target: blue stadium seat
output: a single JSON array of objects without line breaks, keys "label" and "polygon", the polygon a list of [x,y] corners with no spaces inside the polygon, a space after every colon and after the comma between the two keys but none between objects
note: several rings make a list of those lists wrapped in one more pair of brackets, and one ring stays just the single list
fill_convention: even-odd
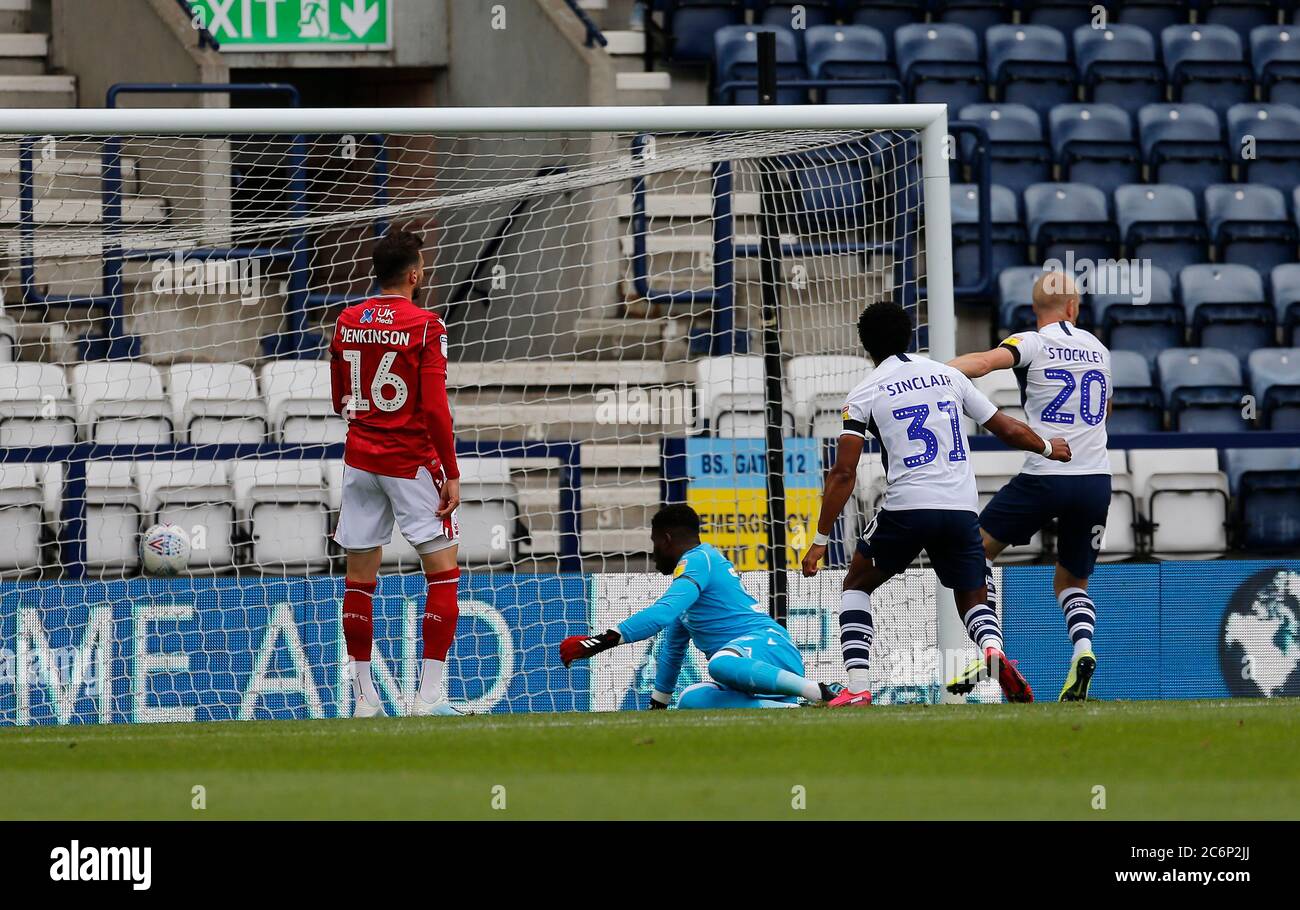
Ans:
[{"label": "blue stadium seat", "polygon": [[1115,21],[1143,28],[1152,34],[1157,40],[1164,29],[1169,26],[1188,22],[1192,5],[1183,0],[1126,0],[1120,6],[1115,16]]},{"label": "blue stadium seat", "polygon": [[673,37],[668,57],[675,62],[692,63],[702,63],[712,59],[714,52],[714,34],[719,28],[743,23],[745,14],[744,4],[739,0],[669,0],[664,10],[664,29]]},{"label": "blue stadium seat", "polygon": [[1208,257],[1208,233],[1198,214],[1196,200],[1192,193],[1183,187],[1161,184],[1128,184],[1116,188],[1114,196],[1114,209],[1127,257],[1149,259],[1157,266],[1175,274],[1186,265],[1207,261]]},{"label": "blue stadium seat", "polygon": [[[775,34],[777,73],[778,80],[805,78],[804,68],[799,59],[797,41],[793,32],[786,28],[768,25],[730,25],[718,29],[715,33],[714,75],[716,102],[726,104],[756,104],[758,100],[757,88],[741,88],[723,92],[721,87],[735,80],[756,80],[758,68],[758,32],[771,32]],[[799,104],[807,101],[807,92],[802,88],[778,88],[776,94],[778,104]]]},{"label": "blue stadium seat", "polygon": [[1062,180],[1103,186],[1134,182],[1141,178],[1141,159],[1129,116],[1123,109],[1111,104],[1061,104],[1052,108],[1048,119],[1054,155],[1059,166]]},{"label": "blue stadium seat", "polygon": [[1156,266],[1147,270],[1130,266],[1118,276],[1120,287],[1094,291],[1090,296],[1097,332],[1112,349],[1136,352],[1152,363],[1159,352],[1167,348],[1182,346],[1185,321],[1182,307],[1175,302],[1172,280],[1166,271]]},{"label": "blue stadium seat", "polygon": [[846,0],[845,6],[852,9],[850,21],[855,24],[867,25],[880,30],[888,38],[893,39],[897,30],[904,25],[923,22],[926,14],[926,4],[912,0]]},{"label": "blue stadium seat", "polygon": [[1163,428],[1163,399],[1160,389],[1153,387],[1150,366],[1140,354],[1126,350],[1112,350],[1111,355],[1111,378],[1112,382],[1111,399],[1113,410],[1107,421],[1107,431],[1113,434],[1160,432]]},{"label": "blue stadium seat", "polygon": [[1023,0],[1021,19],[1024,23],[1053,27],[1069,35],[1077,27],[1091,24],[1094,17],[1093,9],[1099,4],[1094,0]]},{"label": "blue stadium seat", "polygon": [[1229,181],[1232,155],[1224,144],[1218,116],[1207,106],[1196,104],[1152,104],[1141,107],[1138,116],[1139,133],[1144,155],[1150,170],[1149,179],[1155,182],[1182,186],[1199,195],[1208,185]]},{"label": "blue stadium seat", "polygon": [[901,25],[895,33],[895,55],[912,101],[947,103],[950,110],[958,110],[965,105],[985,101],[987,81],[980,59],[979,39],[975,32],[961,25],[937,23]]},{"label": "blue stadium seat", "polygon": [[[991,181],[1020,194],[1029,184],[1050,181],[1052,176],[1052,154],[1045,140],[1039,115],[1034,109],[1018,104],[972,104],[960,109],[960,120],[974,123],[984,128],[989,138],[988,150]],[[972,137],[962,136],[962,159],[972,160],[975,144]]]},{"label": "blue stadium seat", "polygon": [[[980,261],[979,188],[977,184],[952,184],[950,188],[953,234],[954,282],[958,287],[975,285],[981,278]],[[1009,268],[1024,265],[1027,261],[1026,255],[1027,237],[1017,209],[1017,201],[1014,193],[1006,187],[993,184],[990,188],[990,208],[992,251],[992,274],[997,275]]]},{"label": "blue stadium seat", "polygon": [[[1256,398],[1261,426],[1274,430],[1300,431],[1300,348],[1292,348],[1262,349],[1251,352],[1248,362],[1252,390]],[[1300,465],[1300,454],[1296,461]]]},{"label": "blue stadium seat", "polygon": [[1290,263],[1277,266],[1272,270],[1270,278],[1271,292],[1278,323],[1282,328],[1281,336],[1283,345],[1300,346],[1300,264]]},{"label": "blue stadium seat", "polygon": [[1265,551],[1291,550],[1300,545],[1300,474],[1294,449],[1251,448],[1247,449],[1228,449],[1223,452],[1224,465],[1237,506],[1236,515],[1241,545],[1248,549]]},{"label": "blue stadium seat", "polygon": [[1279,21],[1279,4],[1274,0],[1207,0],[1202,3],[1198,16],[1198,22],[1225,27],[1237,33],[1243,43],[1248,43],[1253,29],[1263,26],[1276,25]]},{"label": "blue stadium seat", "polygon": [[799,31],[829,24],[835,21],[836,4],[831,0],[754,0],[755,16],[754,21],[759,24],[773,25]]},{"label": "blue stadium seat", "polygon": [[1300,110],[1288,104],[1266,104],[1250,103],[1231,106],[1226,115],[1228,139],[1231,147],[1240,151],[1245,149],[1248,140],[1253,142],[1254,158],[1249,158],[1243,152],[1241,165],[1246,182],[1268,185],[1288,194],[1300,181]]},{"label": "blue stadium seat", "polygon": [[1273,347],[1275,336],[1275,309],[1267,301],[1261,275],[1245,265],[1217,264],[1199,264],[1185,267],[1179,274],[1179,289],[1193,345],[1230,351],[1243,361],[1256,347]]},{"label": "blue stadium seat", "polygon": [[1077,73],[1069,58],[1067,43],[1062,33],[1049,27],[1029,25],[996,25],[986,30],[985,40],[989,77],[997,85],[1000,101],[1028,104],[1044,116],[1053,105],[1075,101]]},{"label": "blue stadium seat", "polygon": [[1241,37],[1234,31],[1224,26],[1210,25],[1174,25],[1163,30],[1161,37],[1164,60],[1175,99],[1184,103],[1203,103],[1222,115],[1231,105],[1251,100],[1253,92],[1253,72],[1245,60]]},{"label": "blue stadium seat", "polygon": [[1035,283],[1045,272],[1042,268],[1035,266],[1023,266],[1004,270],[998,277],[998,325],[1006,333],[1035,328],[1036,322],[1032,309],[1032,290]]},{"label": "blue stadium seat", "polygon": [[1275,26],[1270,25],[1256,27],[1251,31],[1249,40],[1256,81],[1264,98],[1272,103],[1300,104],[1300,30],[1292,26]]},{"label": "blue stadium seat", "polygon": [[1240,362],[1231,352],[1205,348],[1175,348],[1160,352],[1157,359],[1161,387],[1169,407],[1171,428],[1183,432],[1237,432],[1248,428],[1242,419],[1242,398],[1246,394]]},{"label": "blue stadium seat", "polygon": [[1036,258],[1041,261],[1052,259],[1065,260],[1067,251],[1072,251],[1076,259],[1100,259],[1113,257],[1118,247],[1118,228],[1110,218],[1106,195],[1096,187],[1074,183],[1039,183],[1027,187],[1023,192],[1024,209],[1031,242],[1036,248]]},{"label": "blue stadium seat", "polygon": [[1013,5],[1007,0],[934,0],[934,13],[937,21],[964,25],[981,33],[991,26],[1011,21]]},{"label": "blue stadium seat", "polygon": [[[805,37],[806,61],[811,77],[820,80],[899,80],[897,69],[889,60],[888,45],[883,34],[877,29],[862,25],[822,25],[808,28]],[[896,103],[902,101],[899,89],[883,86],[831,88],[821,90],[824,103]]]},{"label": "blue stadium seat", "polygon": [[[862,142],[853,141],[821,148],[784,158],[789,164],[788,171],[795,175],[797,198],[795,215],[802,229],[808,233],[856,231],[864,225],[867,217],[866,179],[863,171],[881,162],[880,151],[869,137]],[[883,134],[877,134],[879,142],[887,142]],[[885,168],[897,166],[893,162],[885,161]]]},{"label": "blue stadium seat", "polygon": [[1116,24],[1100,30],[1086,23],[1073,30],[1075,58],[1087,98],[1096,103],[1111,103],[1121,106],[1134,117],[1144,104],[1164,102],[1166,79],[1164,69],[1158,60],[1155,42],[1150,33],[1136,26]]},{"label": "blue stadium seat", "polygon": [[1280,191],[1271,187],[1248,184],[1215,184],[1204,189],[1204,210],[1212,244],[1217,252],[1218,262],[1248,265],[1260,271],[1267,271],[1277,264],[1294,261],[1296,257],[1297,227],[1289,218],[1285,199]]}]

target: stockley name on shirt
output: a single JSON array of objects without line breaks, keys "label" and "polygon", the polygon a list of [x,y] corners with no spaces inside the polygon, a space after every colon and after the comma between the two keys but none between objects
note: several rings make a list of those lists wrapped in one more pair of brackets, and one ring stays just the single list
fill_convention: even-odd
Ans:
[{"label": "stockley name on shirt", "polygon": [[359,329],[345,327],[341,328],[341,339],[344,343],[353,344],[375,344],[393,347],[404,347],[409,346],[411,338],[411,332],[382,329]]},{"label": "stockley name on shirt", "polygon": [[892,397],[905,392],[916,391],[939,386],[951,386],[952,382],[949,376],[942,374],[928,374],[882,383],[879,388]]},{"label": "stockley name on shirt", "polygon": [[1103,363],[1103,355],[1097,351],[1073,348],[1046,347],[1048,360]]}]

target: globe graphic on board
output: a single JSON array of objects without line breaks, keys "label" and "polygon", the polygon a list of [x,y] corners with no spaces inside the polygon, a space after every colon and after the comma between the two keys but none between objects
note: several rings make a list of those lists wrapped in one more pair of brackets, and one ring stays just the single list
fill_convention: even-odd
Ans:
[{"label": "globe graphic on board", "polygon": [[1270,568],[1255,574],[1241,584],[1230,600],[1222,625],[1220,640],[1220,661],[1225,683],[1233,696],[1270,697],[1300,695],[1300,572],[1284,568]]}]

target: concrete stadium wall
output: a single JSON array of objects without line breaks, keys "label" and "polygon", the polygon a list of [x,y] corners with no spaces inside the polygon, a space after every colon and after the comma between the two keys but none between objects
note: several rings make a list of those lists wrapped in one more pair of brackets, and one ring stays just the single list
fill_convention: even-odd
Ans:
[{"label": "concrete stadium wall", "polygon": [[[508,273],[538,277],[499,294],[487,309],[472,309],[462,324],[450,326],[462,360],[570,355],[576,347],[575,326],[582,315],[598,315],[613,302],[611,291],[618,279],[617,219],[612,195],[605,191],[599,204],[581,194],[568,211],[566,227],[524,233],[501,251]],[[584,46],[584,28],[562,0],[536,0],[498,4],[455,0],[449,4],[449,65],[441,75],[436,94],[445,105],[458,106],[612,105],[615,74],[607,53]],[[456,260],[470,259],[506,213],[484,221],[482,210],[449,213],[439,230],[440,241],[457,250]],[[477,145],[510,162],[521,176],[531,176],[539,164],[527,140],[508,143],[463,139],[456,142],[456,153],[472,155]],[[573,162],[607,149],[609,137],[572,139]],[[439,285],[453,283],[466,269],[436,274]]]},{"label": "concrete stadium wall", "polygon": [[[106,90],[116,82],[225,82],[230,72],[220,53],[198,49],[198,35],[178,5],[170,0],[99,0],[90,4],[80,0],[52,0],[51,63],[57,68],[78,77],[78,107],[104,107]],[[194,107],[197,101],[190,96],[156,96],[149,106]],[[226,107],[224,96],[214,96],[199,102],[202,106]]]}]

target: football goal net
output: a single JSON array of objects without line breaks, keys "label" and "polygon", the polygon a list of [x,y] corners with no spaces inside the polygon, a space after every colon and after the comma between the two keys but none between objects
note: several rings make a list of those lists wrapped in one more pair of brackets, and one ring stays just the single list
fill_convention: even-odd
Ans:
[{"label": "football goal net", "polygon": [[[352,710],[341,624],[342,554],[329,538],[338,516],[345,424],[331,409],[327,348],[339,311],[374,292],[369,259],[374,240],[395,226],[422,234],[427,276],[417,304],[437,310],[449,327],[449,390],[462,473],[460,623],[447,674],[452,702],[472,711],[608,710],[645,705],[656,653],[649,642],[564,671],[555,649],[565,635],[614,624],[665,589],[650,560],[649,519],[664,503],[689,502],[762,604],[777,602],[815,678],[840,677],[836,615],[843,570],[884,486],[877,454],[863,458],[857,492],[833,539],[830,567],[809,581],[790,571],[776,598],[771,523],[792,570],[810,540],[846,394],[872,368],[857,340],[856,315],[871,301],[896,300],[914,315],[916,350],[944,360],[955,352],[945,115],[940,105],[736,108],[147,110],[0,111],[6,260],[0,352],[0,724],[345,716]],[[913,569],[875,597],[877,701],[938,701],[943,652],[963,647],[966,638],[929,570]],[[375,609],[375,673],[390,714],[405,713],[416,683],[425,584],[415,552],[397,533],[385,551]],[[695,654],[679,685],[699,680],[704,666]]]}]

